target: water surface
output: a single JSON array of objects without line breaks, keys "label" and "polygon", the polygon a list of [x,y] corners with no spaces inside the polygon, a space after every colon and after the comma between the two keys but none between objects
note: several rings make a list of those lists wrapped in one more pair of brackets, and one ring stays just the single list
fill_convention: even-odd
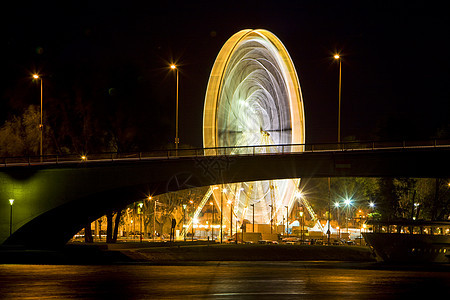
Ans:
[{"label": "water surface", "polygon": [[0,299],[175,299],[187,298],[192,299],[340,299],[393,299],[409,297],[416,299],[420,296],[433,297],[448,297],[450,289],[450,269],[441,268],[437,270],[406,268],[396,269],[380,267],[375,264],[362,264],[334,262],[207,262],[203,263],[176,265],[113,265],[101,266],[67,265],[0,265]]}]

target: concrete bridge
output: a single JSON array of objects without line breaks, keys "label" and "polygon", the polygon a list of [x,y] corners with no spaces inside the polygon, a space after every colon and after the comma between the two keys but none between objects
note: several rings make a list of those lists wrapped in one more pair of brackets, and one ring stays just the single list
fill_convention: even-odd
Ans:
[{"label": "concrete bridge", "polygon": [[[248,181],[290,178],[333,177],[395,177],[440,178],[450,177],[450,146],[432,146],[410,147],[403,145],[388,148],[364,147],[349,148],[340,146],[333,150],[321,150],[319,146],[298,145],[304,152],[288,152],[296,149],[292,145],[282,145],[281,153],[273,154],[260,153],[261,147],[249,147],[246,155],[227,155],[228,149],[220,148],[214,149],[178,150],[175,157],[173,151],[157,157],[138,153],[133,156],[118,158],[116,154],[110,154],[94,159],[93,156],[67,160],[63,157],[46,157],[42,160],[24,159],[3,159],[3,163],[0,167],[0,243],[39,248],[63,246],[72,236],[86,225],[108,212],[153,195],[184,189],[215,184]],[[8,199],[14,199],[12,210],[12,235],[10,236],[10,218],[11,208]]]}]

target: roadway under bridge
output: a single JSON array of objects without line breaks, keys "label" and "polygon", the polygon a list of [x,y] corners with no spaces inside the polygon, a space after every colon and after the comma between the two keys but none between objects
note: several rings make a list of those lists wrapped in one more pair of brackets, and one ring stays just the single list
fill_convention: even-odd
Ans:
[{"label": "roadway under bridge", "polygon": [[[275,179],[325,177],[403,177],[426,178],[450,178],[450,147],[427,147],[425,148],[409,148],[343,151],[308,151],[300,153],[196,156],[189,156],[150,158],[109,159],[93,161],[76,161],[45,163],[4,164],[0,169],[0,244],[21,245],[31,248],[52,248],[64,245],[72,236],[86,225],[108,212],[118,209],[145,198],[149,195],[156,195],[178,190],[224,183]],[[10,237],[10,208],[9,199],[14,199],[12,235]]]}]

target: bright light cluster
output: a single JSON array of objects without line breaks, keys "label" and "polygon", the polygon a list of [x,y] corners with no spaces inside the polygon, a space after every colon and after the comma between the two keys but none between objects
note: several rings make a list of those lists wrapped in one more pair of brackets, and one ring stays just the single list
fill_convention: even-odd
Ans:
[{"label": "bright light cluster", "polygon": [[[230,147],[226,154],[244,154],[251,150],[247,148],[237,148],[237,146],[270,145],[274,147],[258,148],[257,152],[278,152],[282,149],[274,145],[287,144],[303,144],[305,139],[304,134],[304,118],[302,97],[295,69],[287,51],[277,37],[265,30],[242,30],[231,37],[222,48],[213,67],[209,81],[205,102],[203,130],[204,147]],[[255,223],[268,224],[272,218],[275,223],[280,223],[286,214],[285,205],[291,209],[299,179],[289,179],[239,183],[226,185],[225,201],[232,205],[233,213],[238,220],[252,220],[253,206],[255,210]],[[290,151],[285,146],[283,151]]]}]

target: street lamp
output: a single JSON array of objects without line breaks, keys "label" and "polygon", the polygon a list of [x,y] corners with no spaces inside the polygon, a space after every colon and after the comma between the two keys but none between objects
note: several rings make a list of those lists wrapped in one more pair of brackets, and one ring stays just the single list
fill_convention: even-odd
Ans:
[{"label": "street lamp", "polygon": [[289,230],[289,226],[288,219],[289,213],[288,206],[285,206],[286,210],[286,235],[290,234],[289,233],[288,228]]},{"label": "street lamp", "polygon": [[345,204],[347,208],[346,211],[346,231],[348,235],[348,215],[350,208],[350,207],[352,203],[351,199],[348,199],[348,198],[344,200],[344,204]]},{"label": "street lamp", "polygon": [[10,207],[10,237],[12,233],[12,229],[13,215],[13,207],[14,199],[9,199]]},{"label": "street lamp", "polygon": [[227,191],[227,189],[223,187],[223,183],[221,186],[221,193],[220,191],[221,199],[220,197],[221,201],[220,222],[220,243],[224,242],[223,241],[223,193],[226,193]]},{"label": "street lamp", "polygon": [[[192,220],[191,235],[191,241],[193,241],[194,236],[194,232],[193,227],[194,229],[194,225],[193,221],[195,220]],[[193,206],[194,202],[192,199],[188,201],[190,202],[189,203]],[[191,211],[193,210],[191,207]]]},{"label": "street lamp", "polygon": [[342,142],[341,141],[341,58],[339,54],[335,54],[334,57],[334,59],[339,61],[339,89],[338,115],[338,143]]},{"label": "street lamp", "polygon": [[140,209],[139,209],[140,225],[139,224],[140,228],[140,242],[142,242],[143,236],[142,227],[142,223],[143,207],[144,203],[142,202],[141,201],[138,205]]},{"label": "street lamp", "polygon": [[334,206],[337,210],[337,218],[338,226],[340,226],[340,204],[339,202],[335,202],[334,205]]},{"label": "street lamp", "polygon": [[39,79],[40,81],[40,122],[39,126],[40,134],[40,159],[42,163],[43,147],[43,83],[42,76],[41,78],[38,74],[34,74],[33,77],[33,78],[37,80]]},{"label": "street lamp", "polygon": [[[232,202],[233,201],[229,200],[227,202],[230,206],[230,239],[232,236],[233,228],[232,230],[233,224],[232,218],[233,216],[233,207]],[[236,233],[237,235],[237,230]]]},{"label": "street lamp", "polygon": [[[155,198],[154,205],[154,210],[153,227],[153,242],[155,242],[156,230],[156,213],[157,205],[157,201]],[[151,197],[148,198],[151,199]]]},{"label": "street lamp", "polygon": [[186,206],[188,205],[184,204],[183,205],[183,223],[184,237],[184,241],[186,241],[186,227],[185,223],[186,213]]},{"label": "street lamp", "polygon": [[175,142],[176,156],[178,156],[178,146],[179,142],[178,131],[178,116],[179,98],[179,75],[177,66],[175,64],[171,64],[170,68],[176,71],[176,123]]},{"label": "street lamp", "polygon": [[254,221],[255,209],[254,204],[250,204],[250,207],[251,205],[253,209],[252,210],[252,230],[253,234],[255,232],[254,229],[255,222]]},{"label": "street lamp", "polygon": [[303,238],[304,232],[303,234],[304,228],[304,218],[303,220],[304,213],[302,209],[299,213],[300,217],[301,225],[301,239],[303,244]]},{"label": "street lamp", "polygon": [[273,214],[273,205],[269,205],[270,209],[271,207],[270,220],[271,233],[272,235],[273,220],[273,216],[272,218]]},{"label": "street lamp", "polygon": [[213,233],[214,229],[213,225],[214,223],[214,202],[212,201],[211,200],[210,204],[212,207],[212,214],[211,229],[211,238],[213,242],[214,240],[214,231]]}]

